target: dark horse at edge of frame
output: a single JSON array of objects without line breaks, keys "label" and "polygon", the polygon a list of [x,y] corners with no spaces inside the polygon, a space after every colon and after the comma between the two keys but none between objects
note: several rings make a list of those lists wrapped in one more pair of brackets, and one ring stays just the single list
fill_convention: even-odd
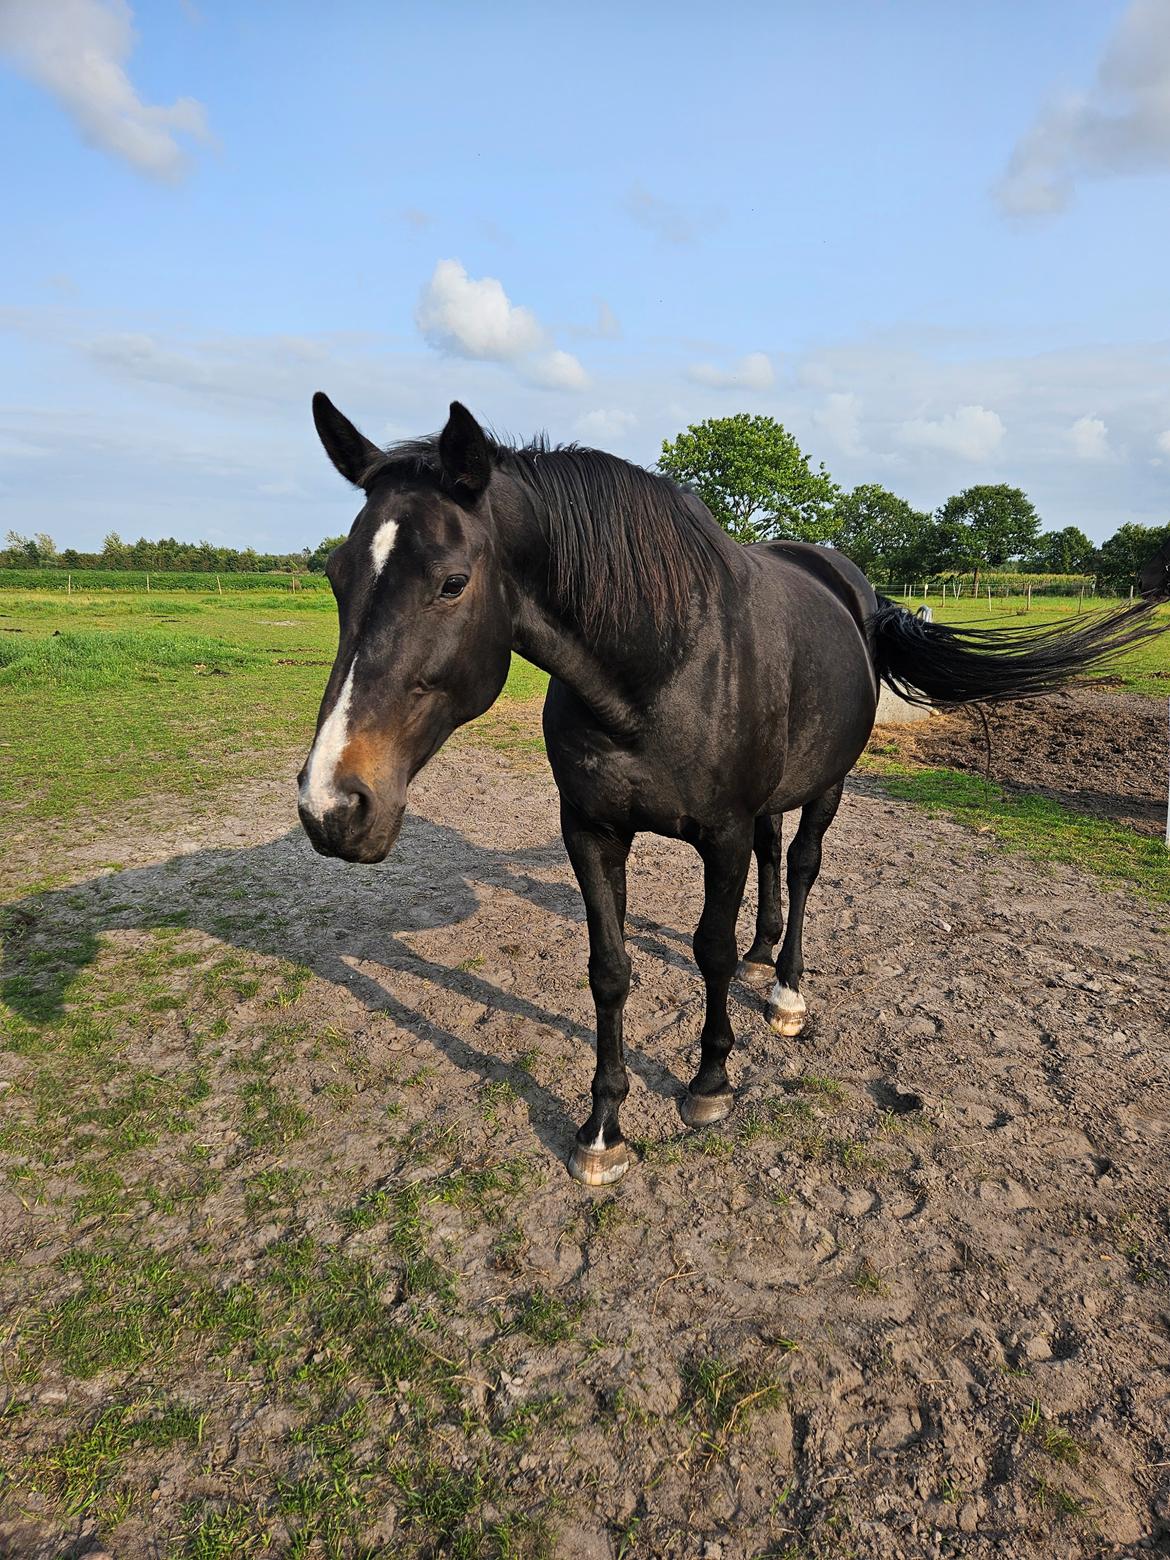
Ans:
[{"label": "dark horse at edge of frame", "polygon": [[[629,1166],[618,1114],[628,1091],[621,1027],[632,967],[625,948],[626,862],[635,832],[684,838],[702,857],[705,898],[692,946],[707,995],[699,1067],[680,1106],[687,1125],[716,1123],[730,1111],[728,986],[737,972],[770,988],[765,1011],[774,1031],[795,1037],[804,1025],[802,936],[806,899],[820,868],[823,837],[873,726],[880,679],[915,699],[952,704],[1039,694],[1158,628],[1146,614],[1170,593],[1170,544],[1142,573],[1143,600],[1072,630],[959,630],[923,621],[876,594],[862,572],[839,552],[790,541],[740,546],[725,534],[695,494],[618,458],[590,449],[502,446],[457,402],[440,434],[379,450],[320,393],[312,402],[318,434],[336,468],[367,500],[327,567],[339,611],[339,647],[299,785],[299,815],[317,851],[365,863],[385,859],[400,832],[409,783],[456,727],[485,712],[503,690],[513,650],[552,674],[543,714],[547,751],[560,794],[562,835],[586,905],[597,1044],[592,1111],[576,1136],[569,1171],[590,1186],[616,1181]],[[740,962],[735,924],[754,852],[760,877],[755,939]],[[802,816],[787,854],[788,924],[782,924],[779,891],[782,814],[799,808]]]}]

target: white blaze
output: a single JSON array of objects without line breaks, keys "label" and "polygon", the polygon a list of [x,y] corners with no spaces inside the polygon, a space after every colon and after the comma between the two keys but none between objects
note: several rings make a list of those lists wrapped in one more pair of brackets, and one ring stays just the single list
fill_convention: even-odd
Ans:
[{"label": "white blaze", "polygon": [[299,793],[300,805],[319,821],[340,799],[333,788],[337,766],[348,739],[348,717],[352,696],[354,673],[357,659],[355,655],[340,693],[332,709],[318,732],[307,762],[305,777]]},{"label": "white blaze", "polygon": [[398,528],[398,522],[394,520],[387,520],[380,525],[372,540],[371,547],[375,580],[379,577],[395,544]]}]

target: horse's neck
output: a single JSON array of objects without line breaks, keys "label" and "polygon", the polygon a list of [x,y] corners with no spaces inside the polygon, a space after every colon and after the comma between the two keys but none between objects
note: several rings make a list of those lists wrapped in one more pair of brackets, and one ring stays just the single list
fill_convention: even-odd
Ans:
[{"label": "horse's neck", "polygon": [[513,649],[572,689],[603,723],[618,733],[631,734],[639,727],[634,694],[643,692],[653,680],[654,668],[648,664],[638,624],[630,624],[627,633],[609,636],[614,642],[592,643],[550,593],[548,538],[530,503],[520,498],[508,504],[499,515],[500,562],[508,579],[513,599]]}]

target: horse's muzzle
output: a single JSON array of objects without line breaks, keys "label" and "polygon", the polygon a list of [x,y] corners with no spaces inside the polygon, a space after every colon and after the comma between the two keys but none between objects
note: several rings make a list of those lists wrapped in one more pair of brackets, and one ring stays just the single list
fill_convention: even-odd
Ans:
[{"label": "horse's muzzle", "polygon": [[399,835],[405,811],[405,802],[389,807],[380,804],[367,787],[355,785],[346,789],[345,798],[319,816],[299,803],[298,813],[311,843],[318,853],[352,862],[370,864],[382,861],[389,854]]}]

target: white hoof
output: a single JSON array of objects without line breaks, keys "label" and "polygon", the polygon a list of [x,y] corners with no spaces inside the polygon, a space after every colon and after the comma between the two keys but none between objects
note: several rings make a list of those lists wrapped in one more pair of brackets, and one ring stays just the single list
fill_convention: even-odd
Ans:
[{"label": "white hoof", "polygon": [[798,992],[776,982],[769,996],[766,1007],[766,1016],[772,1030],[781,1036],[792,1037],[801,1033],[806,1022],[806,1005],[804,997]]}]

